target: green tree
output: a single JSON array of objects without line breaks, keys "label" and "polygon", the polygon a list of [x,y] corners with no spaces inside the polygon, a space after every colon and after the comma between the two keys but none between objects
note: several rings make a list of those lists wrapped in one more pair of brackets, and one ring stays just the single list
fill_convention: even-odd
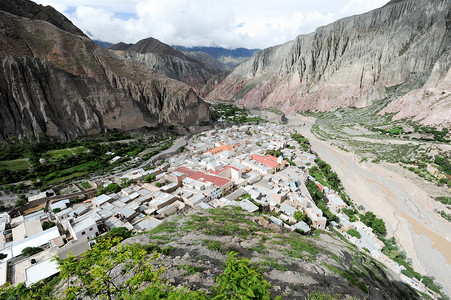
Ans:
[{"label": "green tree", "polygon": [[359,239],[361,238],[361,234],[356,230],[351,228],[352,229],[350,229],[346,232],[350,235]]},{"label": "green tree", "polygon": [[109,299],[118,298],[123,299],[125,295],[133,294],[136,291],[145,283],[160,282],[159,275],[163,272],[163,268],[155,269],[149,262],[159,257],[158,252],[150,255],[138,244],[127,245],[117,244],[120,238],[116,238],[111,239],[107,239],[94,245],[91,251],[85,252],[79,262],[74,255],[69,255],[66,259],[62,260],[56,257],[54,258],[59,264],[60,272],[60,276],[66,285],[65,294],[67,299],[82,299],[87,297],[105,299]]},{"label": "green tree", "polygon": [[21,253],[23,256],[28,257],[38,253],[42,251],[43,251],[43,249],[39,247],[27,247],[23,249]]},{"label": "green tree", "polygon": [[147,174],[149,175],[144,176],[143,181],[145,183],[149,183],[155,181],[156,178],[155,175],[151,174]]},{"label": "green tree", "polygon": [[299,222],[302,221],[310,225],[312,224],[312,222],[310,218],[304,213],[300,211],[296,211],[294,214],[294,218]]},{"label": "green tree", "polygon": [[48,221],[44,221],[42,224],[43,231],[44,230],[46,230],[50,228],[55,226],[57,224],[54,222]]}]

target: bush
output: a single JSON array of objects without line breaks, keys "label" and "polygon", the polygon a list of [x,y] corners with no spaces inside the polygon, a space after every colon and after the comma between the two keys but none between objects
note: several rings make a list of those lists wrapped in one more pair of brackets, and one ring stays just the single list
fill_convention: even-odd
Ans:
[{"label": "bush", "polygon": [[266,281],[261,273],[257,271],[256,267],[252,265],[251,261],[249,259],[241,258],[237,258],[237,252],[230,252],[225,263],[225,270],[217,279],[217,285],[214,289],[214,299],[270,299],[270,284]]},{"label": "bush", "polygon": [[38,247],[27,247],[22,250],[21,254],[26,257],[29,257],[42,251],[43,251],[43,249]]},{"label": "bush", "polygon": [[361,234],[356,230],[354,229],[350,229],[346,232],[350,235],[359,239],[361,238]]},{"label": "bush", "polygon": [[44,221],[42,224],[43,231],[44,230],[46,230],[55,226],[57,224],[54,222],[48,221]]}]

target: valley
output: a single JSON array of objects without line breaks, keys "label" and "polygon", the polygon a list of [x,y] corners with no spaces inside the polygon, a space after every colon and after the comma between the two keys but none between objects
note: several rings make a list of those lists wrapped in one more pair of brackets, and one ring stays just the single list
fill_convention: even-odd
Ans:
[{"label": "valley", "polygon": [[[450,214],[451,207],[434,200],[439,196],[449,196],[450,192],[449,186],[439,186],[392,162],[370,162],[361,158],[365,155],[378,155],[377,148],[367,144],[371,142],[381,144],[386,148],[390,146],[394,149],[403,147],[403,140],[395,139],[398,143],[384,141],[376,138],[369,138],[365,141],[367,152],[348,150],[344,152],[343,148],[353,144],[354,139],[353,135],[336,134],[341,129],[337,124],[330,126],[333,122],[329,116],[334,113],[328,113],[317,118],[295,115],[289,118],[288,124],[311,140],[312,150],[330,164],[340,177],[347,192],[357,205],[361,205],[366,209],[373,211],[386,222],[389,235],[393,235],[406,253],[411,258],[415,269],[433,276],[443,284],[444,289],[447,293],[451,292],[450,287],[447,282],[451,275],[451,223],[440,216],[437,212],[443,210]],[[435,147],[438,154],[442,151],[449,153],[449,144],[432,144],[425,142],[416,142],[422,147]],[[398,158],[392,158],[395,162]]]}]

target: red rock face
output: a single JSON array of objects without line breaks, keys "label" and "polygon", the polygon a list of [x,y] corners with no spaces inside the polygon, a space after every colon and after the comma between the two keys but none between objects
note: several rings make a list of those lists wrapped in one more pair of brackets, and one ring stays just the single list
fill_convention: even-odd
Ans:
[{"label": "red rock face", "polygon": [[[362,15],[346,18],[320,28],[311,34],[298,36],[295,40],[282,45],[263,50],[237,67],[211,92],[207,95],[207,99],[218,99],[234,101],[247,107],[274,108],[289,113],[297,111],[325,111],[347,106],[363,107],[390,96],[394,99],[400,97],[382,112],[396,112],[398,118],[411,118],[429,124],[451,124],[451,98],[445,95],[451,93],[449,41],[450,29],[446,24],[451,6],[451,0],[438,3],[424,0],[393,2],[381,8]],[[433,90],[434,97],[422,97],[429,89]],[[398,95],[393,93],[396,86]]]}]

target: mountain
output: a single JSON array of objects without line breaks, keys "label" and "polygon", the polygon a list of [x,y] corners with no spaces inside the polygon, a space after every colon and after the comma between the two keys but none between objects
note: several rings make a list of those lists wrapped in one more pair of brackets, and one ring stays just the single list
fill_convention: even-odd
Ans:
[{"label": "mountain", "polygon": [[[45,20],[51,18],[31,19],[0,11],[0,141],[7,141],[17,138],[24,138],[42,133],[58,138],[68,140],[87,135],[94,135],[115,129],[122,130],[130,130],[146,127],[155,127],[175,125],[182,130],[186,126],[193,126],[210,123],[211,112],[208,107],[189,86],[181,82],[171,79],[132,61],[119,58],[108,50],[104,49],[85,36],[66,31]],[[65,19],[61,14],[57,19]]]},{"label": "mountain", "polygon": [[115,55],[137,62],[150,69],[155,70],[171,78],[184,82],[190,86],[202,97],[202,88],[213,75],[223,72],[223,68],[218,68],[216,63],[210,64],[210,62],[201,62],[178,51],[154,38],[146,38],[134,44],[119,43],[112,46],[109,49],[114,51]]},{"label": "mountain", "polygon": [[364,107],[384,99],[386,107],[379,113],[394,113],[396,118],[412,118],[425,124],[451,125],[451,54],[450,50],[451,30],[451,0],[401,0],[392,1],[385,6],[367,13],[342,19],[326,26],[320,27],[314,32],[304,35],[300,35],[293,41],[263,50],[238,66],[206,98],[235,101],[248,107],[277,108],[289,113],[296,111],[325,111],[346,106]]},{"label": "mountain", "polygon": [[194,52],[202,52],[206,53],[210,55],[229,68],[233,68],[238,64],[251,57],[257,52],[261,49],[247,49],[245,48],[229,49],[218,47],[194,47],[172,46],[177,50],[182,52],[186,54]]},{"label": "mountain", "polygon": [[94,40],[92,41],[104,48],[108,48],[114,45],[113,43],[106,42],[98,40]]},{"label": "mountain", "polygon": [[0,3],[0,10],[22,17],[34,20],[40,20],[45,21],[52,24],[57,27],[63,30],[73,34],[88,37],[69,20],[52,7],[50,6],[44,6],[28,0],[2,0]]}]

